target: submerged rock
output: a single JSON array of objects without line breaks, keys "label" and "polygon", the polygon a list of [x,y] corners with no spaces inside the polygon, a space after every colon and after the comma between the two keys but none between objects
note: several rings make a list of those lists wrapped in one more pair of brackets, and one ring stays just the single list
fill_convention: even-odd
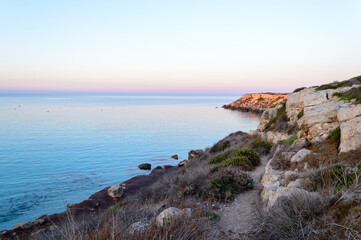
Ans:
[{"label": "submerged rock", "polygon": [[151,168],[151,164],[147,163],[142,163],[144,164],[140,164],[139,167],[138,165],[139,169],[144,170],[150,170]]}]

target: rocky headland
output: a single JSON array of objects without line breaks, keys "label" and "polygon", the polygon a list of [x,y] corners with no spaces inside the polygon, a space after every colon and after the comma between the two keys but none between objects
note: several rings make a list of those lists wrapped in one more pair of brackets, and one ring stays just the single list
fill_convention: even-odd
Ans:
[{"label": "rocky headland", "polygon": [[[117,185],[105,189],[79,204],[69,206],[67,211],[57,216],[43,216],[32,222],[16,225],[12,230],[0,232],[0,239],[205,239],[361,239],[361,76],[351,79],[315,87],[297,89],[281,99],[273,98],[263,111],[258,129],[248,133],[240,132],[233,133],[206,149],[190,151],[188,159],[180,161],[178,166],[170,166],[154,169],[149,176],[139,176]],[[263,94],[257,95],[251,93],[252,97],[244,97],[251,104],[246,106],[253,106]]]},{"label": "rocky headland", "polygon": [[229,104],[225,105],[223,105],[223,108],[228,109],[235,110],[248,111],[252,112],[261,113],[266,109],[268,108],[272,108],[283,102],[285,102],[287,98],[287,94],[285,93],[254,93],[252,94],[245,94],[241,97],[235,101]]}]

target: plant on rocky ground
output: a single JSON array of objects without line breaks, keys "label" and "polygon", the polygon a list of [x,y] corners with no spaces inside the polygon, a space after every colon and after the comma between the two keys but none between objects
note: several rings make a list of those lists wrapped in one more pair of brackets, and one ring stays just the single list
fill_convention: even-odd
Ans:
[{"label": "plant on rocky ground", "polygon": [[214,153],[223,151],[227,148],[230,147],[230,141],[227,140],[223,142],[219,142],[213,146],[210,150],[211,153]]},{"label": "plant on rocky ground", "polygon": [[356,103],[361,103],[361,87],[355,87],[345,92],[339,93],[341,92],[336,92],[332,95],[340,98],[340,100],[345,101],[350,101],[354,99],[356,100]]},{"label": "plant on rocky ground", "polygon": [[239,166],[244,170],[248,171],[252,170],[257,166],[260,164],[260,158],[258,154],[252,150],[247,148],[242,148],[241,146],[241,148],[230,150],[222,154],[216,155],[218,156],[213,157],[209,160],[209,164],[219,164],[217,168],[214,169],[214,171],[219,169],[219,167],[225,167],[233,165],[235,166]]},{"label": "plant on rocky ground", "polygon": [[294,142],[294,141],[298,139],[297,134],[292,135],[290,138],[289,138],[283,141],[284,144],[288,146],[292,145]]},{"label": "plant on rocky ground", "polygon": [[253,179],[247,174],[239,170],[232,168],[223,168],[216,172],[212,174],[211,178],[201,192],[202,197],[208,199],[223,200],[230,199],[232,200],[235,196],[237,194],[252,188],[253,186]]},{"label": "plant on rocky ground", "polygon": [[267,141],[261,140],[260,139],[255,141],[254,141],[252,145],[255,149],[255,150],[261,154],[268,154],[270,151],[273,145],[272,143]]},{"label": "plant on rocky ground", "polygon": [[296,89],[292,92],[295,93],[299,92],[306,88],[307,87],[301,87]]},{"label": "plant on rocky ground", "polygon": [[334,142],[338,143],[340,141],[341,133],[340,127],[337,128],[331,132],[331,133],[330,137],[332,142]]}]

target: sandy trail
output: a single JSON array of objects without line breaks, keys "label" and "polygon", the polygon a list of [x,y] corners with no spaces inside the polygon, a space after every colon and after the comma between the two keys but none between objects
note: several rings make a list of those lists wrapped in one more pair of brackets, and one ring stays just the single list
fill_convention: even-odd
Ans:
[{"label": "sandy trail", "polygon": [[258,194],[261,187],[260,181],[265,171],[265,167],[270,157],[271,156],[262,156],[261,159],[261,165],[256,168],[255,170],[250,173],[255,182],[255,186],[254,189],[243,193],[239,194],[233,202],[222,207],[218,212],[219,215],[220,213],[221,219],[219,223],[221,228],[227,231],[231,230],[233,232],[239,234],[250,232],[252,228],[252,221],[254,213],[255,205],[256,201],[259,196]]}]

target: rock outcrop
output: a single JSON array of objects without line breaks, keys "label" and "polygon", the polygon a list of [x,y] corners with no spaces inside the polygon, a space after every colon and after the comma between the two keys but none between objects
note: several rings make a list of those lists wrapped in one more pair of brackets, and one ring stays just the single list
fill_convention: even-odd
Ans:
[{"label": "rock outcrop", "polygon": [[235,101],[227,105],[224,105],[223,108],[227,109],[238,110],[247,111],[258,112],[262,112],[266,109],[268,108],[272,108],[283,102],[287,99],[287,94],[285,93],[258,93],[256,94],[244,94],[242,97]]},{"label": "rock outcrop", "polygon": [[191,215],[191,210],[190,208],[180,209],[174,207],[170,207],[159,214],[156,218],[156,224],[161,227],[167,224],[169,224],[183,217],[189,218]]},{"label": "rock outcrop", "polygon": [[[268,207],[272,207],[276,203],[278,198],[294,195],[301,195],[316,199],[318,198],[317,194],[308,192],[302,188],[301,172],[307,169],[307,163],[300,163],[310,154],[314,154],[308,148],[311,143],[316,143],[323,142],[331,136],[340,140],[339,152],[346,152],[361,149],[361,104],[357,104],[356,99],[352,101],[339,97],[344,95],[348,91],[361,87],[361,82],[355,85],[344,87],[336,87],[336,84],[323,87],[314,87],[301,89],[297,92],[288,94],[285,111],[286,111],[287,125],[292,127],[292,135],[282,132],[268,131],[267,124],[271,121],[274,123],[280,112],[275,108],[266,109],[263,113],[257,131],[250,131],[250,135],[260,135],[262,139],[275,143],[279,142],[292,136],[293,144],[290,146],[278,145],[267,165],[262,181],[263,188],[262,193],[262,199],[266,202]],[[290,164],[301,164],[302,168],[298,173],[299,169],[289,170]],[[284,168],[285,162],[289,166]],[[352,96],[355,98],[360,98],[360,96]]]}]

